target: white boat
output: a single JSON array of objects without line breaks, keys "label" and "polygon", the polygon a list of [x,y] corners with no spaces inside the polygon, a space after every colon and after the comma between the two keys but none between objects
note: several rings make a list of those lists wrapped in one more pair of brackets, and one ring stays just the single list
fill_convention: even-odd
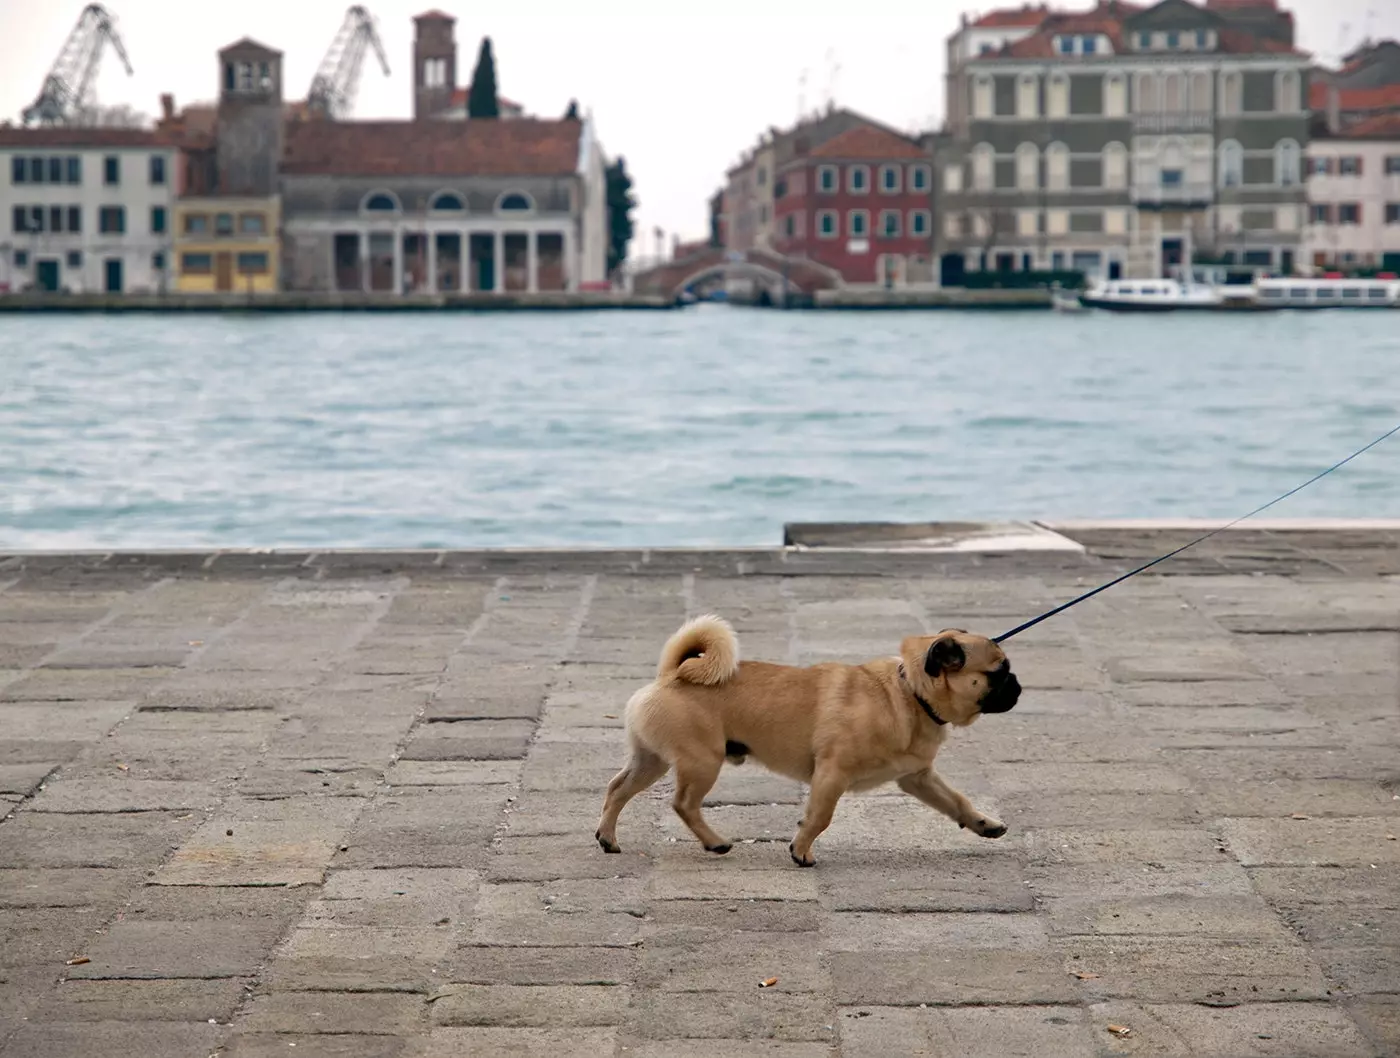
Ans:
[{"label": "white boat", "polygon": [[1084,306],[1122,312],[1156,312],[1192,309],[1216,309],[1226,307],[1228,301],[1233,300],[1224,288],[1212,283],[1198,281],[1194,279],[1162,278],[1156,279],[1099,281],[1093,284],[1080,298]]},{"label": "white boat", "polygon": [[1051,290],[1051,306],[1054,311],[1061,312],[1082,312],[1085,308],[1078,292],[1063,289],[1057,283]]},{"label": "white boat", "polygon": [[1273,309],[1371,309],[1400,308],[1400,278],[1362,279],[1329,276],[1309,278],[1282,278],[1260,279],[1253,285],[1259,307]]}]

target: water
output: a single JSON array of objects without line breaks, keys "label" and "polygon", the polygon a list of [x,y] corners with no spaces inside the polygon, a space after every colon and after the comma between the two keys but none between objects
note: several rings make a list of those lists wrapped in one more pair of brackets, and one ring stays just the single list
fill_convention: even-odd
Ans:
[{"label": "water", "polygon": [[[950,313],[786,313],[707,306],[678,313],[208,317],[6,317],[0,320],[0,548],[81,548],[253,546],[384,547],[778,544],[784,521],[1122,517],[1233,517],[1294,485],[1400,421],[1400,313],[1132,316]],[[1400,517],[1400,439],[1375,450],[1269,513],[1277,516]]]}]

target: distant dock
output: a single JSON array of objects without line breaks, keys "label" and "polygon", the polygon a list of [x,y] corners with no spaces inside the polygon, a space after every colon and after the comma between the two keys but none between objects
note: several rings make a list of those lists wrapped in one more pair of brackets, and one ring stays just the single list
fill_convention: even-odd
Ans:
[{"label": "distant dock", "polygon": [[281,292],[273,294],[67,294],[18,294],[0,297],[0,313],[231,313],[396,312],[451,311],[465,312],[643,310],[663,310],[675,307],[673,300],[657,296],[599,292],[564,292],[409,295],[343,293],[337,294]]}]

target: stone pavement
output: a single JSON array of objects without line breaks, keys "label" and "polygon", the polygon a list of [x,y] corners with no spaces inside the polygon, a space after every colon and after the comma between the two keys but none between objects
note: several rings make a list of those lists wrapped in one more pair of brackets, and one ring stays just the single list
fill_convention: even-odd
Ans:
[{"label": "stone pavement", "polygon": [[620,856],[603,855],[591,838],[604,786],[623,759],[619,715],[629,692],[649,678],[664,638],[687,617],[713,609],[735,622],[746,656],[802,663],[888,654],[903,634],[953,625],[995,634],[1177,540],[1180,534],[1086,532],[1086,554],[933,555],[806,551],[0,556],[0,1056],[139,1055],[143,1058],[570,1056],[850,1056],[1385,1055],[1400,1051],[1400,532],[1232,533],[1171,564],[1172,576],[1139,577],[1009,643],[1025,692],[1019,707],[954,735],[939,770],[1012,830],[1002,841],[978,840],[896,791],[845,799],[810,871],[793,867],[786,852],[804,791],[753,766],[726,768],[707,815],[737,846],[723,859],[704,854],[670,812],[665,781],[623,813]]}]

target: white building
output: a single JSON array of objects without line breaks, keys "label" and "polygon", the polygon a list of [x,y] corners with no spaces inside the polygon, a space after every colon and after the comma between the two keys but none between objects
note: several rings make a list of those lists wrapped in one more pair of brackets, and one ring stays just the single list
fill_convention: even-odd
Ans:
[{"label": "white building", "polygon": [[1304,239],[1305,261],[1316,271],[1328,269],[1379,268],[1400,273],[1400,115],[1382,115],[1351,126],[1328,138],[1314,139],[1308,147],[1308,182],[1309,214]]},{"label": "white building", "polygon": [[154,293],[166,289],[169,276],[173,205],[180,176],[177,150],[155,132],[137,129],[101,128],[0,128],[0,294],[30,290],[81,293]]}]

